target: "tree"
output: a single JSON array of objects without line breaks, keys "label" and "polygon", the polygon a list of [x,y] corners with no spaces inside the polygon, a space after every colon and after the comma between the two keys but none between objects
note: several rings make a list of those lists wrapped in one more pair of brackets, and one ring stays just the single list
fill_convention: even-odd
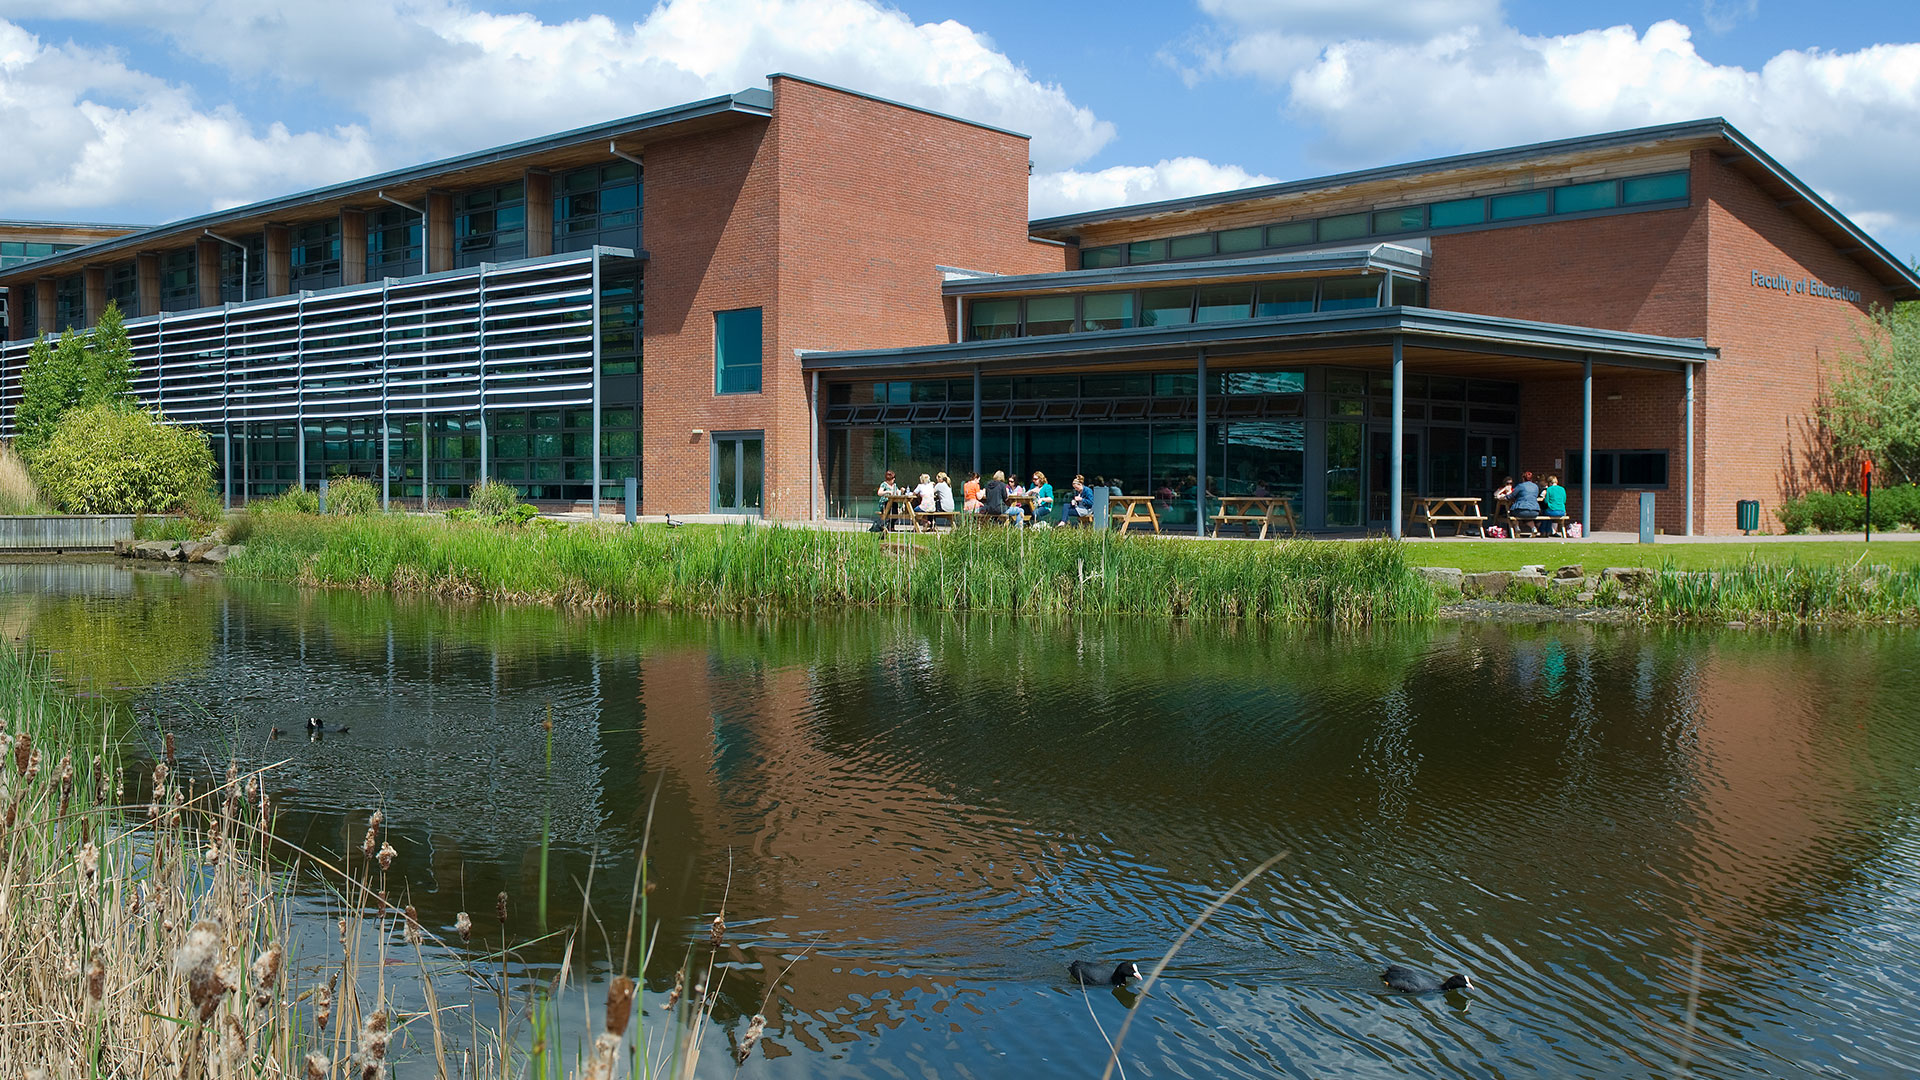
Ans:
[{"label": "tree", "polygon": [[1920,482],[1920,303],[1907,303],[1874,312],[1872,329],[1861,338],[1861,356],[1830,382],[1820,417],[1840,454],[1871,459],[1884,484]]},{"label": "tree", "polygon": [[129,396],[136,371],[132,356],[132,346],[117,301],[109,301],[99,321],[87,337],[85,362],[82,369],[76,404],[83,407],[95,404],[118,402]]},{"label": "tree", "polygon": [[29,351],[27,366],[22,376],[22,396],[16,411],[16,447],[30,462],[34,451],[45,445],[59,420],[78,400],[84,362],[84,350],[79,334],[70,329],[59,337],[57,346],[50,343],[44,331],[39,335]]}]

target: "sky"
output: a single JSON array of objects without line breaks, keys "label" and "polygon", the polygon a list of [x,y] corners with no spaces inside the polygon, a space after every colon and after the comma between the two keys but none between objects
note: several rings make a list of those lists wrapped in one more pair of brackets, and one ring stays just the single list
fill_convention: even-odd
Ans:
[{"label": "sky", "polygon": [[1723,115],[1904,261],[1920,254],[1920,2],[1898,0],[1824,4],[1775,0],[1619,0],[1599,6],[1525,0],[1106,0],[663,0],[657,3],[555,0],[0,0],[0,218],[155,223],[761,84],[768,72],[787,71],[1031,134],[1033,215],[1044,216],[1653,124]]}]

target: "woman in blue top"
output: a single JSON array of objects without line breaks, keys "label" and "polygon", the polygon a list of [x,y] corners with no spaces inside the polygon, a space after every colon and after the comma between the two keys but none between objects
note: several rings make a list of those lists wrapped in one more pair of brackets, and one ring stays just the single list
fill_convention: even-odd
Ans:
[{"label": "woman in blue top", "polygon": [[1542,516],[1564,518],[1566,514],[1567,490],[1560,485],[1558,475],[1548,474],[1546,488],[1541,492]]},{"label": "woman in blue top", "polygon": [[1516,535],[1518,522],[1527,522],[1533,529],[1533,535],[1539,535],[1536,520],[1541,512],[1540,501],[1540,489],[1533,479],[1531,471],[1522,473],[1522,481],[1515,486],[1509,511],[1510,516],[1516,520]]},{"label": "woman in blue top", "polygon": [[1055,501],[1054,492],[1044,473],[1036,470],[1032,477],[1033,484],[1028,493],[1034,497],[1034,523],[1049,522]]}]

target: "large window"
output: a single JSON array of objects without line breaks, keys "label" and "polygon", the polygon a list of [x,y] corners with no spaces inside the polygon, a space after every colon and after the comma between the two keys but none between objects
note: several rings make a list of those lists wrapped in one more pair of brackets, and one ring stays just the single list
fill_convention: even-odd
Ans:
[{"label": "large window", "polygon": [[341,284],[341,265],[339,223],[338,218],[290,229],[290,276],[289,287],[291,291],[326,289]]},{"label": "large window", "polygon": [[[967,306],[967,340],[990,340],[1065,333],[1218,322],[1379,305],[1381,276],[1359,276],[1348,278],[1314,279],[1155,288],[1145,290],[970,300]],[[1415,278],[1396,278],[1395,302],[1419,306],[1425,304],[1425,285]]]},{"label": "large window", "polygon": [[715,312],[715,377],[716,393],[756,393],[762,390],[762,309],[758,307]]},{"label": "large window", "polygon": [[55,326],[47,329],[56,334],[69,329],[85,328],[86,323],[84,278],[82,274],[72,274],[55,280]]},{"label": "large window", "polygon": [[404,208],[395,207],[366,213],[366,247],[367,279],[372,282],[387,277],[403,277],[423,273],[423,264],[421,260],[422,220],[420,215]]},{"label": "large window", "polygon": [[555,253],[584,250],[597,244],[639,250],[641,246],[641,217],[643,202],[643,185],[639,167],[625,161],[572,171],[556,178],[553,220]]},{"label": "large window", "polygon": [[[1612,488],[1646,490],[1665,490],[1668,486],[1668,450],[1594,450],[1593,454],[1594,476],[1593,487],[1597,489]],[[1568,449],[1564,459],[1567,463],[1565,474],[1568,487],[1581,484],[1582,456],[1578,449]]]},{"label": "large window", "polygon": [[131,260],[111,266],[107,273],[107,301],[116,304],[124,317],[133,318],[143,314],[139,303],[138,272],[136,263]]},{"label": "large window", "polygon": [[603,375],[635,374],[639,369],[643,318],[642,283],[638,273],[610,273],[603,278],[600,306],[602,333],[601,346]]},{"label": "large window", "polygon": [[0,269],[8,268],[31,260],[74,249],[82,245],[15,241],[0,242]]},{"label": "large window", "polygon": [[[262,298],[266,295],[265,284],[266,261],[263,234],[256,233],[242,237],[228,237],[243,246],[244,250],[224,243],[220,244],[221,258],[221,302],[237,302]],[[243,267],[246,278],[243,284]]]},{"label": "large window", "polygon": [[198,283],[198,253],[195,246],[168,252],[161,257],[160,276],[160,307],[166,311],[183,311],[201,307]]},{"label": "large window", "polygon": [[455,267],[467,267],[486,262],[500,262],[525,258],[526,251],[524,183],[515,183],[464,193],[454,198]]}]

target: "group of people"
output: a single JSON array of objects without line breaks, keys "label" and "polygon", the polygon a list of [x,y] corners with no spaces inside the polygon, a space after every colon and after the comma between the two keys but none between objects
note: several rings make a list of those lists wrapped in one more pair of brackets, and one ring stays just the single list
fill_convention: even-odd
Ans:
[{"label": "group of people", "polygon": [[[1023,527],[1029,524],[1045,527],[1091,524],[1094,513],[1094,490],[1082,475],[1073,476],[1071,490],[1057,494],[1044,472],[1034,471],[1030,487],[1023,487],[1017,479],[1010,482],[1004,471],[996,471],[983,483],[978,472],[971,473],[962,488],[962,512]],[[885,511],[885,499],[910,495],[919,513],[956,514],[953,490],[947,473],[921,474],[918,485],[908,489],[900,483],[894,471],[888,469],[876,493],[882,499],[881,516]],[[886,522],[878,515],[870,531],[885,532]],[[1106,487],[1105,480],[1097,480],[1098,486]]]},{"label": "group of people", "polygon": [[1535,482],[1532,471],[1523,471],[1520,482],[1516,484],[1511,476],[1504,477],[1501,487],[1494,492],[1497,507],[1504,508],[1506,516],[1514,522],[1516,534],[1520,525],[1524,523],[1531,529],[1534,536],[1547,535],[1540,531],[1539,518],[1562,520],[1566,517],[1567,491],[1561,486],[1559,475],[1547,473],[1545,487]]}]

